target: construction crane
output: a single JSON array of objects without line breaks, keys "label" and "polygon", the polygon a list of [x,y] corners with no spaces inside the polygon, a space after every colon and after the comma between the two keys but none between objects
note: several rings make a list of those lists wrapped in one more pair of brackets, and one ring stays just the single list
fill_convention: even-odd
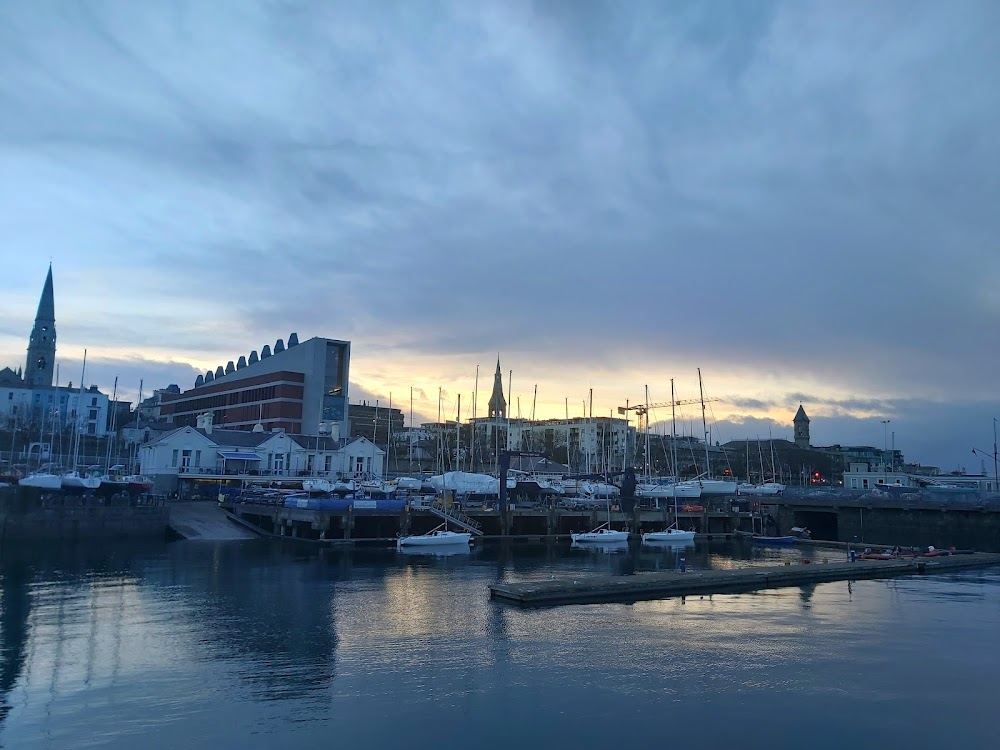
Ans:
[{"label": "construction crane", "polygon": [[[642,434],[646,428],[646,420],[648,412],[658,408],[664,408],[674,406],[679,406],[701,404],[703,399],[687,399],[646,404],[642,403],[634,405],[617,408],[617,413],[621,415],[627,414],[627,412],[634,411],[637,418],[637,433]],[[706,398],[703,402],[716,402],[721,399],[716,398]]]}]

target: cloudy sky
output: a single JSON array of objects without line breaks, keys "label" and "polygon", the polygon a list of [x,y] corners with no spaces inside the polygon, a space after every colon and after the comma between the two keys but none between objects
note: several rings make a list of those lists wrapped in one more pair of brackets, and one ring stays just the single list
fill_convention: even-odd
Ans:
[{"label": "cloudy sky", "polygon": [[544,0],[533,2],[302,2],[298,1],[136,2],[5,2],[0,10],[0,365],[21,365],[47,263],[53,261],[62,382],[78,381],[82,351],[88,349],[88,378],[109,391],[116,375],[127,393],[175,381],[188,388],[196,375],[292,332],[352,340],[352,395],[408,403],[410,386],[417,388],[417,412],[435,416],[439,386],[451,417],[460,392],[467,417],[477,364],[484,406],[498,351],[526,416],[538,385],[537,415],[581,414],[590,387],[598,415],[630,400],[668,400],[671,377],[681,398],[697,397],[697,367],[701,367],[720,437],[787,436],[800,400],[812,418],[813,443],[883,444],[885,418],[908,459],[978,470],[971,446],[992,450],[993,416],[999,416],[1000,251],[998,247],[1000,2],[950,2],[703,2]]}]

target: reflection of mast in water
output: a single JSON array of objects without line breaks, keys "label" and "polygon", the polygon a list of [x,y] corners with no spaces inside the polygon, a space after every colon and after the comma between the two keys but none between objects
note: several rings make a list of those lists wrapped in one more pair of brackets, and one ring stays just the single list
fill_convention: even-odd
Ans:
[{"label": "reflection of mast in water", "polygon": [[119,578],[118,583],[118,602],[116,608],[117,616],[115,620],[114,635],[113,634],[114,656],[110,679],[111,686],[114,687],[120,670],[121,662],[121,647],[122,641],[121,634],[121,630],[124,607],[124,600],[125,578]]},{"label": "reflection of mast in water", "polygon": [[67,586],[60,586],[59,606],[57,611],[56,626],[56,647],[53,655],[52,672],[49,689],[49,698],[45,708],[45,735],[51,742],[51,726],[52,706],[56,697],[56,683],[59,675],[62,659],[65,640],[64,633],[64,621]]},{"label": "reflection of mast in water", "polygon": [[[96,649],[96,642],[97,608],[96,604],[97,594],[97,585],[91,580],[90,589],[90,632],[88,640],[88,644],[84,682],[85,687],[90,686],[93,675],[94,661]],[[121,618],[121,606],[118,609],[118,617]]]},{"label": "reflection of mast in water", "polygon": [[26,567],[18,563],[10,563],[3,568],[0,592],[0,642],[2,646],[0,653],[0,730],[11,708],[8,698],[20,675],[26,661],[26,650],[30,629],[28,620],[31,609],[31,600],[27,584],[29,576]]}]

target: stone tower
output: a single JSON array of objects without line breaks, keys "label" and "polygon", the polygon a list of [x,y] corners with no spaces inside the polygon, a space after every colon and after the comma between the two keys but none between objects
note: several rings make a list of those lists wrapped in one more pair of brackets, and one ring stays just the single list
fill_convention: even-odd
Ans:
[{"label": "stone tower", "polygon": [[500,366],[499,356],[495,374],[493,389],[488,406],[490,418],[498,417],[501,418],[506,418],[506,401],[503,393],[502,376]]},{"label": "stone tower", "polygon": [[50,264],[37,310],[33,327],[30,336],[24,375],[25,384],[31,387],[52,387],[53,380],[56,346],[56,339],[52,269]]},{"label": "stone tower", "polygon": [[810,447],[810,436],[809,425],[810,421],[801,404],[800,405],[793,421],[794,429],[794,441],[797,447],[807,449]]}]

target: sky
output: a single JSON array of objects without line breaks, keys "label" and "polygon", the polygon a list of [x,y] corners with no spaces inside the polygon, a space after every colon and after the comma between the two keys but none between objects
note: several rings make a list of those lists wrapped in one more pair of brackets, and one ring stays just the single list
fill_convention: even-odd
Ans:
[{"label": "sky", "polygon": [[127,398],[173,382],[191,388],[196,375],[292,333],[351,340],[351,400],[390,398],[408,414],[411,386],[417,420],[436,417],[441,388],[444,416],[468,418],[479,366],[479,412],[485,409],[498,356],[522,416],[580,416],[592,388],[596,415],[636,401],[667,402],[674,377],[677,399],[697,399],[700,366],[717,438],[791,437],[791,418],[801,402],[810,417],[813,445],[893,442],[909,459],[946,468],[981,468],[972,446],[992,453],[994,417],[1000,417],[998,330],[1000,322],[1000,175],[998,2],[615,1],[321,2],[287,1],[148,2],[6,2],[0,10],[0,367],[21,365],[48,262],[53,264],[61,382],[79,381],[83,350],[88,349],[87,379],[111,393],[115,377]]}]

